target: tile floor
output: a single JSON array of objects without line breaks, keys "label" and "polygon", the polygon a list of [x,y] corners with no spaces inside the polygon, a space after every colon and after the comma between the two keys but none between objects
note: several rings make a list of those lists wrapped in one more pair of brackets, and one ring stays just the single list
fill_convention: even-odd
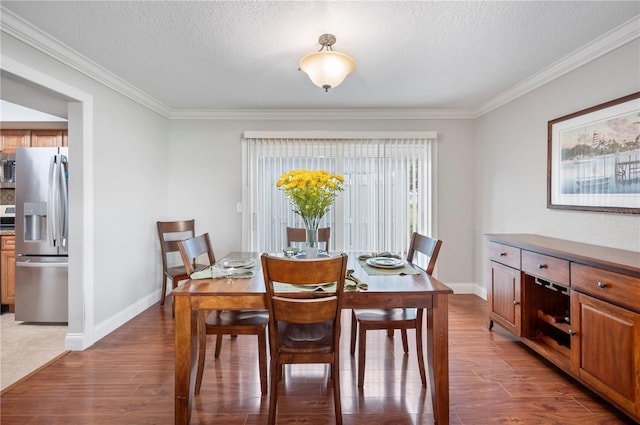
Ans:
[{"label": "tile floor", "polygon": [[5,313],[0,316],[0,391],[4,389],[61,354],[65,352],[64,345],[64,339],[67,332],[67,326],[41,324],[43,325],[29,324],[14,321],[14,313]]}]

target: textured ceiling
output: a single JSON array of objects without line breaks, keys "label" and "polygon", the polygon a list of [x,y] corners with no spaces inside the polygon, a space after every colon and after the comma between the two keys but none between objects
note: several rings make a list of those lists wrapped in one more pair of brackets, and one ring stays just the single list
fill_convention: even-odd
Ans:
[{"label": "textured ceiling", "polygon": [[[547,68],[611,30],[640,15],[640,1],[504,1],[500,2],[406,1],[114,1],[2,1],[2,7],[29,22],[51,36],[145,93],[171,110],[294,108],[385,108],[472,109]],[[318,35],[331,32],[338,38],[334,48],[353,57],[357,64],[355,72],[340,86],[326,93],[312,84],[297,68],[300,57],[318,49]]]}]

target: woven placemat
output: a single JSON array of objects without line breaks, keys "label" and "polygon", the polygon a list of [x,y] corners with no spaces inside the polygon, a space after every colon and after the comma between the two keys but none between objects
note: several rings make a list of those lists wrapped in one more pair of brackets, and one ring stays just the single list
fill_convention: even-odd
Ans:
[{"label": "woven placemat", "polygon": [[[335,292],[336,288],[336,282],[332,283],[323,285],[301,285],[287,284],[278,282],[274,282],[274,292],[312,292],[316,291],[325,292]],[[360,290],[356,282],[347,279],[345,282],[345,291],[356,291]]]}]

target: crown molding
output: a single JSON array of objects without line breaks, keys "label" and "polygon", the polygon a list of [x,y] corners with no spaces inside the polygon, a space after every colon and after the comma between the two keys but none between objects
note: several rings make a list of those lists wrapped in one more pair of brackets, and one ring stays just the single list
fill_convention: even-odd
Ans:
[{"label": "crown molding", "polygon": [[412,120],[435,119],[474,119],[474,111],[462,109],[385,109],[363,108],[361,109],[244,109],[226,110],[222,109],[210,110],[173,110],[170,116],[171,119],[211,119],[234,120],[305,120],[309,119],[318,120]]},{"label": "crown molding", "polygon": [[0,30],[140,104],[169,119],[272,120],[303,120],[307,119],[346,120],[375,120],[380,119],[399,120],[448,119],[475,119],[617,48],[640,37],[640,15],[635,16],[626,22],[546,68],[472,109],[375,109],[371,108],[345,109],[219,109],[204,110],[173,109],[128,83],[76,51],[63,44],[27,21],[0,6]]},{"label": "crown molding", "polygon": [[608,32],[537,73],[515,85],[480,105],[474,110],[476,118],[516,99],[537,88],[562,76],[579,67],[640,37],[640,15],[636,15],[628,21]]}]

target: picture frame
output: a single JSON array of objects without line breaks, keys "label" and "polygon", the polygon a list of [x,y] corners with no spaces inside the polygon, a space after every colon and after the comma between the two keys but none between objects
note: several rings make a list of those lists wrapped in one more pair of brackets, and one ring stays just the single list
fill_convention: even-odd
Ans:
[{"label": "picture frame", "polygon": [[547,207],[553,209],[561,209],[630,214],[640,214],[640,91],[632,94],[548,121],[547,194]]}]

